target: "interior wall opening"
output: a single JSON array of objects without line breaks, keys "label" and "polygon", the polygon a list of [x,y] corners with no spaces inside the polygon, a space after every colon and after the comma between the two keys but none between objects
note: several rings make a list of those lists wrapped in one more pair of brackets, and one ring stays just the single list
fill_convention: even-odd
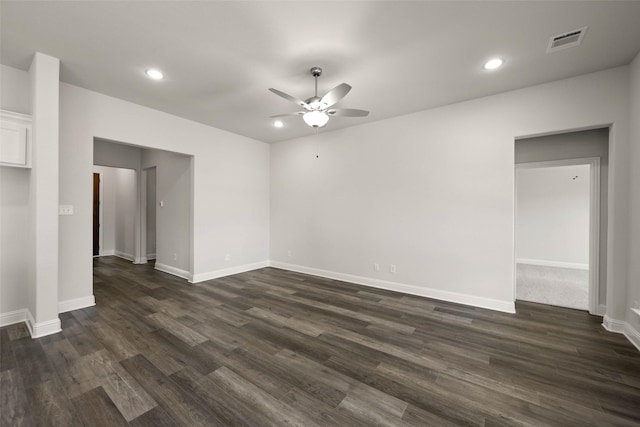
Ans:
[{"label": "interior wall opening", "polygon": [[132,169],[98,166],[94,165],[93,174],[94,201],[93,224],[93,256],[111,256],[115,255],[133,261],[135,257],[135,228],[136,206],[136,171]]},{"label": "interior wall opening", "polygon": [[589,311],[590,244],[591,168],[590,164],[563,165],[564,162],[552,166],[549,162],[526,164],[516,169],[516,299]]},{"label": "interior wall opening", "polygon": [[515,140],[515,181],[516,185],[515,204],[515,268],[514,295],[516,299],[586,310],[593,314],[603,315],[606,311],[607,261],[608,181],[608,151],[609,128],[603,128]]},{"label": "interior wall opening", "polygon": [[[156,269],[185,278],[191,277],[192,229],[192,156],[162,150],[146,148],[98,138],[94,138],[94,172],[102,174],[101,196],[105,202],[101,203],[103,214],[102,240],[101,248],[110,250],[107,232],[109,228],[110,208],[126,206],[126,215],[114,217],[120,221],[115,223],[115,230],[126,230],[125,234],[117,234],[115,238],[116,243],[122,241],[126,250],[116,248],[112,251],[102,251],[102,255],[113,255],[128,259],[137,264],[143,264],[152,258]],[[119,185],[124,185],[124,179],[129,183],[128,190],[123,192],[119,186],[111,186],[106,183],[114,182]],[[116,203],[108,203],[110,196]],[[112,176],[114,170],[130,172],[117,172]]]}]

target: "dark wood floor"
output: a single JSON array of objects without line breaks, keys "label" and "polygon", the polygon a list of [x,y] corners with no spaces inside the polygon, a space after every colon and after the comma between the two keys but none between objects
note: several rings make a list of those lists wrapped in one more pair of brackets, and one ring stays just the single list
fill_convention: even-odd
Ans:
[{"label": "dark wood floor", "polygon": [[98,306],[61,315],[63,333],[35,340],[30,339],[23,324],[0,328],[1,425],[117,426],[232,425],[267,426],[297,425],[304,426],[414,425],[427,426],[468,425],[500,426],[515,425],[599,426],[614,425],[640,425],[640,354],[623,336],[606,332],[600,325],[602,319],[583,312],[518,302],[516,316],[379,290],[268,268],[212,281],[195,286],[152,269],[151,265],[133,265],[115,257],[95,259],[93,284]]}]

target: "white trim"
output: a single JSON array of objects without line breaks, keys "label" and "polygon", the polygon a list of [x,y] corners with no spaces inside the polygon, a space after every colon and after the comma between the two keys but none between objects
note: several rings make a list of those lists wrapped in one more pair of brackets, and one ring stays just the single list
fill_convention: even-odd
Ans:
[{"label": "white trim", "polygon": [[481,297],[465,294],[399,283],[340,273],[308,267],[278,262],[272,260],[270,264],[273,267],[347,282],[382,289],[451,302],[509,313],[515,313],[515,303],[511,301],[505,301]]},{"label": "white trim", "polygon": [[606,313],[606,305],[604,304],[599,304],[598,309],[597,315],[602,316],[604,316]]},{"label": "white trim", "polygon": [[[523,169],[569,166],[578,165],[590,165],[590,177],[589,238],[589,286],[588,301],[590,314],[597,314],[600,306],[599,299],[599,292],[600,286],[599,281],[600,253],[600,157],[590,157],[588,158],[579,158],[536,162],[518,163],[515,166],[516,170]],[[514,211],[517,212],[517,196],[515,202]],[[515,182],[517,182],[517,172],[515,173]],[[514,259],[516,248],[514,243]],[[514,297],[516,295],[514,282]],[[516,196],[517,194],[517,183],[516,184]],[[515,228],[514,230],[514,240],[515,238]],[[514,213],[514,217],[518,216]]]},{"label": "white trim", "polygon": [[90,296],[73,299],[63,301],[59,301],[58,306],[58,313],[63,313],[88,307],[95,306],[95,299],[94,295],[90,295]]},{"label": "white trim", "polygon": [[147,254],[147,260],[155,260],[156,258],[156,253],[151,253],[153,254]]},{"label": "white trim", "polygon": [[154,268],[159,271],[177,276],[191,281],[192,277],[191,273],[185,270],[179,269],[175,267],[159,263],[155,263]]},{"label": "white trim", "polygon": [[140,258],[135,258],[134,262],[132,263],[137,264],[146,264],[148,260],[147,261],[147,257],[138,257]]},{"label": "white trim", "polygon": [[605,314],[603,318],[603,322],[602,325],[607,331],[611,332],[620,333],[624,333],[625,327],[626,322],[617,320],[611,318]]},{"label": "white trim", "polygon": [[54,319],[44,322],[36,323],[32,315],[29,310],[26,310],[27,314],[26,324],[30,334],[32,338],[38,338],[57,333],[61,331],[61,323],[59,318]]},{"label": "white trim", "polygon": [[640,309],[636,308],[631,308],[629,309],[637,315],[640,316]]},{"label": "white trim", "polygon": [[27,320],[27,309],[21,309],[13,311],[4,313],[0,313],[0,327],[8,326],[14,324],[24,322]]},{"label": "white trim", "polygon": [[639,350],[640,350],[640,332],[633,328],[630,324],[626,323],[624,334],[627,339]]},{"label": "white trim", "polygon": [[123,251],[114,250],[113,253],[114,251],[113,255],[133,262],[134,261],[134,257],[133,255],[122,252]]},{"label": "white trim", "polygon": [[227,268],[204,273],[200,273],[193,275],[193,278],[189,281],[192,283],[197,283],[222,277],[228,276],[262,268],[268,267],[273,264],[268,261],[264,261],[255,263],[248,264]]},{"label": "white trim", "polygon": [[607,331],[622,334],[640,351],[640,332],[627,322],[613,319],[605,315],[602,325]]},{"label": "white trim", "polygon": [[515,263],[521,264],[534,265],[541,266],[554,267],[574,269],[589,270],[589,264],[575,263],[548,260],[532,259],[518,258]]},{"label": "white trim", "polygon": [[0,109],[0,118],[5,119],[16,121],[22,124],[27,125],[31,125],[33,121],[33,117],[31,115]]},{"label": "white trim", "polygon": [[115,256],[115,250],[111,249],[113,250],[106,250],[102,251],[102,249],[99,253],[99,256]]}]

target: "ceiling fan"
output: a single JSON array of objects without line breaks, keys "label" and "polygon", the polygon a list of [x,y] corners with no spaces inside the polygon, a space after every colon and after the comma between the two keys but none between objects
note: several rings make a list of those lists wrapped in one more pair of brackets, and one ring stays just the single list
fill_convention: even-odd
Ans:
[{"label": "ceiling fan", "polygon": [[351,86],[345,83],[339,85],[332,89],[321,98],[317,94],[318,80],[322,73],[321,67],[314,67],[309,70],[311,74],[315,79],[315,95],[303,101],[286,93],[273,88],[268,90],[294,103],[303,108],[303,110],[294,113],[282,114],[271,116],[271,118],[276,118],[294,115],[300,115],[307,125],[316,128],[322,127],[327,124],[330,116],[363,117],[368,115],[369,111],[357,109],[334,109],[330,108],[344,97],[351,90]]}]

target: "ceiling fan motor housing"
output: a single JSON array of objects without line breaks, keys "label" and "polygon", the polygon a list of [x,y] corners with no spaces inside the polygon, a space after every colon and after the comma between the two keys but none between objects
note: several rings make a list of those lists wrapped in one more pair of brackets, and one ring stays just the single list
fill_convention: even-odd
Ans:
[{"label": "ceiling fan motor housing", "polygon": [[322,72],[322,69],[323,68],[315,66],[317,67],[313,67],[310,69],[310,73],[313,75],[311,76],[317,77],[321,76]]}]

